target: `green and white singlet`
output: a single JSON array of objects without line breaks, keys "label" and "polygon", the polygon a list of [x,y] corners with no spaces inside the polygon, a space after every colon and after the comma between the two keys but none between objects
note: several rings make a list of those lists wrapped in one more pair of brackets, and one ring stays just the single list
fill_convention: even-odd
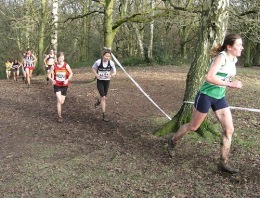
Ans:
[{"label": "green and white singlet", "polygon": [[[231,78],[235,76],[236,74],[236,66],[237,58],[235,58],[232,60],[229,59],[226,52],[224,51],[223,51],[219,53],[225,57],[225,61],[224,65],[221,66],[219,70],[216,74],[216,77],[224,81],[231,81]],[[200,89],[200,92],[216,99],[220,99],[224,97],[226,92],[226,86],[222,86],[214,84],[212,84],[208,82],[204,82]],[[214,59],[212,63],[213,63],[215,59]]]}]

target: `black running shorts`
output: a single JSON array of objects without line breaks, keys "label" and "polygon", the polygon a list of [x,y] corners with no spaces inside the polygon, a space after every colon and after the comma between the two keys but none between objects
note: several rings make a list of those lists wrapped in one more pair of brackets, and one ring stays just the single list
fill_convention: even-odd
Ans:
[{"label": "black running shorts", "polygon": [[61,92],[61,95],[66,96],[67,92],[68,86],[55,86],[54,84],[54,92],[56,93],[57,92]]},{"label": "black running shorts", "polygon": [[106,96],[107,96],[108,90],[109,90],[110,80],[101,80],[97,79],[97,88],[101,97]]},{"label": "black running shorts", "polygon": [[216,99],[204,94],[200,92],[198,92],[195,99],[194,105],[195,109],[202,113],[208,113],[210,107],[211,107],[213,111],[218,111],[216,110],[222,109],[228,107],[228,104],[225,98],[226,97],[224,97],[220,99]]}]

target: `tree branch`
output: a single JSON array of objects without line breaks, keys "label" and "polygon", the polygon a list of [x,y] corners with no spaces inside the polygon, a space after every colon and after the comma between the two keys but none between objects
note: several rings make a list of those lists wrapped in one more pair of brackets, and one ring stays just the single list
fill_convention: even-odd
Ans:
[{"label": "tree branch", "polygon": [[[118,19],[114,24],[112,28],[113,30],[116,29],[123,24],[127,22],[134,22],[138,23],[149,22],[153,20],[158,17],[162,16],[166,16],[170,11],[167,9],[159,9],[159,10],[164,12],[160,12],[152,16],[148,15],[154,11],[154,9],[152,9],[145,12],[137,13],[136,13],[130,16],[126,16]],[[155,10],[157,10],[156,8]]]},{"label": "tree branch", "polygon": [[74,21],[72,20],[80,19],[92,14],[97,13],[104,14],[104,12],[102,11],[92,11],[90,12],[82,15],[78,15],[74,17],[70,17],[66,19],[63,23],[65,23],[69,21]]},{"label": "tree branch", "polygon": [[256,14],[260,11],[258,10],[251,10],[247,11],[243,13],[240,14],[240,16],[243,16],[251,14]]},{"label": "tree branch", "polygon": [[191,2],[190,1],[188,2],[186,7],[183,7],[177,6],[171,1],[173,0],[163,0],[164,2],[168,2],[171,7],[175,10],[183,11],[193,13],[198,13],[202,12],[200,10],[190,9],[189,8]]}]

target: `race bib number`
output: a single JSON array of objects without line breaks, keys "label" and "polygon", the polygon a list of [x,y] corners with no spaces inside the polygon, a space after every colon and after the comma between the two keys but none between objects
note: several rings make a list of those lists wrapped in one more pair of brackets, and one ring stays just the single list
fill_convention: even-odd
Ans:
[{"label": "race bib number", "polygon": [[66,79],[66,72],[57,72],[56,75],[56,80],[59,81],[65,81]]},{"label": "race bib number", "polygon": [[98,74],[101,80],[109,80],[110,72],[111,71],[98,71]]}]

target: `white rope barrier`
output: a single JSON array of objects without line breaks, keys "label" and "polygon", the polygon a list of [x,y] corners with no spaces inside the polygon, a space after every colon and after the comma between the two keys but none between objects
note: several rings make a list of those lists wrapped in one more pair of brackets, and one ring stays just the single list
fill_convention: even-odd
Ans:
[{"label": "white rope barrier", "polygon": [[171,117],[164,112],[150,97],[140,86],[126,71],[114,55],[111,53],[112,56],[115,61],[125,73],[137,87],[155,106],[170,120],[171,120]]},{"label": "white rope barrier", "polygon": [[[233,106],[229,106],[230,109],[235,109],[247,111],[260,113],[260,110],[258,109],[251,108],[237,107]],[[186,101],[182,102],[185,103],[190,104],[194,104],[194,102]]]}]

